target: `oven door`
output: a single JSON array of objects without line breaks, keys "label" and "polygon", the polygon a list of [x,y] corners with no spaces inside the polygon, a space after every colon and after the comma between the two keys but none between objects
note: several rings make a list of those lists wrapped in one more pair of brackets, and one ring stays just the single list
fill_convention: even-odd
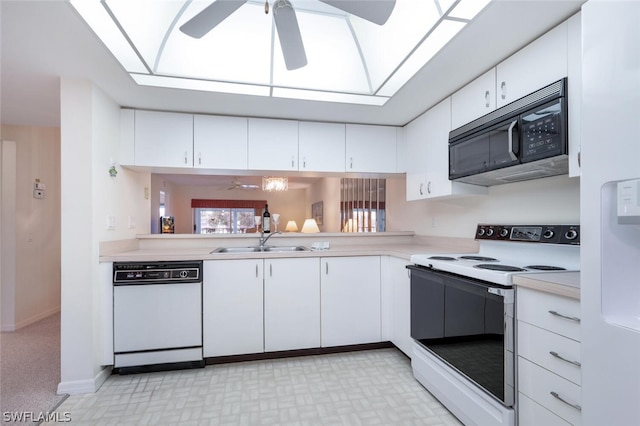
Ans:
[{"label": "oven door", "polygon": [[513,290],[477,280],[418,266],[409,266],[411,273],[411,335],[418,343],[479,386],[506,406],[511,407],[514,403],[513,303]]}]

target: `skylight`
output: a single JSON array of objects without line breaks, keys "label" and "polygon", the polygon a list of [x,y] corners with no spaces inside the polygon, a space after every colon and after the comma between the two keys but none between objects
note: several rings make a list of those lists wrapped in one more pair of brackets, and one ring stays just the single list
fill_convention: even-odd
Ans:
[{"label": "skylight", "polygon": [[261,96],[373,105],[383,105],[391,97],[492,0],[398,0],[387,22],[383,25],[377,25],[316,0],[290,0],[296,14],[308,62],[305,67],[287,71],[272,13],[265,15],[265,0],[249,0],[199,40],[180,32],[180,26],[211,4],[214,0],[104,0],[100,1],[72,0],[71,3],[138,85]]}]

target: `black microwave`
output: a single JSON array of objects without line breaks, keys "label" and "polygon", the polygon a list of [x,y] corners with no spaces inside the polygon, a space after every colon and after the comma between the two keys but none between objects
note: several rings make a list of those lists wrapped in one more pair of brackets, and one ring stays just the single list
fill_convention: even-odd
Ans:
[{"label": "black microwave", "polygon": [[568,173],[568,143],[566,87],[568,80],[565,78],[490,113],[468,124],[450,132],[449,141],[449,180],[485,186],[489,186]]}]

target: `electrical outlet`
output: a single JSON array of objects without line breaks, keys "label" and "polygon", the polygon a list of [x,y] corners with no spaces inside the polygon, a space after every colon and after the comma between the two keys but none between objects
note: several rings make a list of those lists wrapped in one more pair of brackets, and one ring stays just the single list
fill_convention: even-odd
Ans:
[{"label": "electrical outlet", "polygon": [[107,218],[107,230],[115,230],[116,228],[116,217],[112,215],[108,215]]}]

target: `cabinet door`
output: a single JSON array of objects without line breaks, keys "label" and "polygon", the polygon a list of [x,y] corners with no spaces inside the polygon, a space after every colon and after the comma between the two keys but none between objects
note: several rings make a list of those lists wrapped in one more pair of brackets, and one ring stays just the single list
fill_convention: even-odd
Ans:
[{"label": "cabinet door", "polygon": [[146,111],[135,111],[135,164],[139,166],[191,168],[193,164],[193,116],[189,114]]},{"label": "cabinet door", "polygon": [[528,45],[497,66],[497,107],[501,107],[514,101],[558,80],[567,76],[567,60],[568,46],[567,22],[564,22]]},{"label": "cabinet door", "polygon": [[406,197],[407,201],[422,199],[426,198],[426,174],[428,158],[427,147],[428,142],[427,139],[429,130],[427,113],[423,113],[405,127],[405,137],[407,153],[406,170]]},{"label": "cabinet door", "polygon": [[447,98],[427,112],[425,125],[427,130],[426,178],[422,190],[427,198],[434,198],[446,196],[462,196],[487,194],[487,187],[449,181],[449,133],[451,129],[450,98]]},{"label": "cabinet door", "polygon": [[247,118],[195,115],[194,120],[194,168],[207,168],[228,169],[247,170]]},{"label": "cabinet door", "polygon": [[265,260],[264,328],[265,338],[265,352],[320,347],[320,293],[319,258],[301,258],[299,259],[275,259]]},{"label": "cabinet door", "polygon": [[408,269],[405,267],[410,263],[400,259],[391,257],[390,260],[390,277],[392,285],[391,298],[391,342],[411,359],[413,340],[410,334],[410,277]]},{"label": "cabinet door", "polygon": [[249,118],[248,125],[248,168],[254,170],[298,170],[298,122],[289,120],[277,120],[269,119]]},{"label": "cabinet door", "polygon": [[570,177],[580,176],[581,135],[582,121],[582,43],[581,12],[568,19],[568,90],[567,96],[568,104],[568,129],[569,173]]},{"label": "cabinet door", "polygon": [[205,357],[258,353],[264,351],[263,335],[263,259],[253,260],[225,260],[205,261],[203,275],[203,351]]},{"label": "cabinet door", "polygon": [[397,131],[396,127],[386,126],[364,125],[346,124],[346,172],[353,172],[386,173],[396,173],[396,147]]},{"label": "cabinet door", "polygon": [[345,125],[338,123],[329,123],[299,122],[299,170],[304,171],[333,172],[345,172]]},{"label": "cabinet door", "polygon": [[458,128],[496,109],[496,70],[493,68],[456,92],[451,97],[451,119],[452,129]]},{"label": "cabinet door", "polygon": [[369,343],[381,341],[381,298],[380,275],[380,256],[370,256],[366,257],[321,258],[321,342],[323,347]]}]

